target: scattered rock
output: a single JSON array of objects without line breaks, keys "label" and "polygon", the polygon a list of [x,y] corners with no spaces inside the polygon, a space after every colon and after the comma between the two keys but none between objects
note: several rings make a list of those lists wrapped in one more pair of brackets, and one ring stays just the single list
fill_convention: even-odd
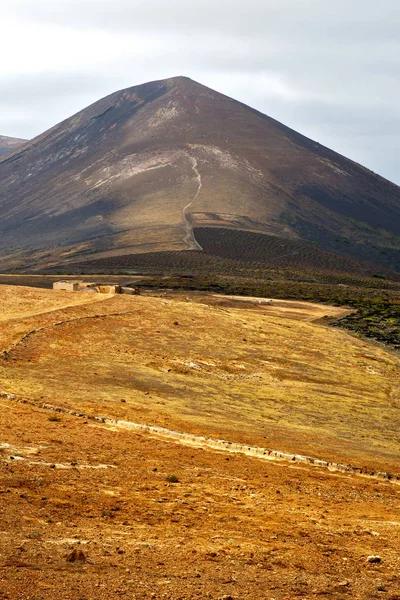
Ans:
[{"label": "scattered rock", "polygon": [[368,556],[367,561],[368,563],[377,564],[375,563],[380,563],[382,562],[382,558],[378,555],[370,555],[372,556]]},{"label": "scattered rock", "polygon": [[78,562],[82,562],[80,563],[86,562],[86,557],[82,550],[80,549],[74,548],[66,557],[66,561],[71,563]]},{"label": "scattered rock", "polygon": [[347,580],[345,580],[340,582],[336,585],[339,587],[343,588],[348,587],[350,586],[350,582]]}]

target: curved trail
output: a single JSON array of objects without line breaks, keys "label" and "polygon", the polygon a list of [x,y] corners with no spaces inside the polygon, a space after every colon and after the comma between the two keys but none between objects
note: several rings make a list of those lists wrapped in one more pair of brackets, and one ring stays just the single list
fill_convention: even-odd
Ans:
[{"label": "curved trail", "polygon": [[0,316],[0,322],[7,323],[11,321],[15,321],[22,320],[54,312],[61,311],[71,308],[83,307],[94,304],[98,302],[104,301],[114,296],[114,294],[100,294],[104,297],[98,298],[91,298],[83,302],[70,303],[63,305],[53,307],[38,311],[34,311],[32,312],[28,311],[21,313],[16,316],[5,316],[7,317]]},{"label": "curved trail", "polygon": [[195,195],[191,201],[182,209],[182,218],[185,224],[186,230],[186,234],[183,239],[184,243],[188,245],[190,249],[204,250],[201,246],[197,241],[194,235],[192,226],[187,216],[187,211],[197,199],[199,197],[202,187],[202,179],[198,167],[197,159],[193,157],[189,157],[192,163],[192,167],[197,179],[198,184],[198,188]]},{"label": "curved trail", "polygon": [[[5,324],[17,321],[24,321],[24,319],[29,319],[33,317],[37,317],[43,315],[47,315],[71,308],[76,308],[93,305],[93,304],[104,301],[113,297],[113,294],[97,294],[102,297],[95,298],[82,302],[71,303],[30,313],[26,312],[21,314],[16,317],[9,317],[1,322]],[[26,332],[23,336],[15,341],[7,347],[0,348],[0,359],[7,358],[10,352],[20,344],[31,336],[40,331],[60,324],[65,321],[59,321],[50,324],[35,328]]]},{"label": "curved trail", "polygon": [[8,358],[14,349],[34,335],[42,331],[66,324],[68,324],[77,321],[103,318],[119,316],[141,312],[144,310],[142,309],[136,309],[134,310],[112,313],[89,315],[71,318],[53,322],[53,323],[36,328],[28,331],[19,339],[7,348],[0,351],[0,358]]},{"label": "curved trail", "polygon": [[0,391],[0,398],[19,403],[29,405],[35,408],[74,416],[94,422],[100,426],[116,431],[123,430],[152,436],[163,441],[177,443],[186,446],[223,452],[240,454],[254,458],[271,461],[285,462],[294,465],[305,465],[327,470],[332,473],[350,474],[370,479],[385,481],[400,485],[400,474],[393,474],[343,463],[330,462],[312,457],[259,447],[255,447],[228,441],[170,430],[165,428],[127,421],[105,416],[91,415],[75,410],[18,397],[13,394]]}]

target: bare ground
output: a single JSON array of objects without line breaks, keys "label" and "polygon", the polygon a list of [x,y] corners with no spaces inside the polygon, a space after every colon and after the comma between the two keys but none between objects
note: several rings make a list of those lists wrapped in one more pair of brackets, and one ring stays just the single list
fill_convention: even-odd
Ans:
[{"label": "bare ground", "polygon": [[[393,469],[398,465],[397,413],[398,359],[385,351],[318,323],[328,309],[304,303],[255,305],[237,307],[235,299],[225,299],[226,306],[212,306],[216,298],[176,299],[142,297],[118,298],[67,308],[42,304],[43,314],[25,315],[32,291],[20,289],[23,317],[13,314],[7,290],[0,288],[3,314],[9,314],[0,331],[0,349],[9,351],[0,363],[0,389],[28,397],[30,405],[0,397],[0,598],[18,599],[185,598],[341,598],[399,598],[399,487],[389,482],[372,480],[303,465],[262,461],[257,458],[178,444],[140,432],[108,427],[106,423],[39,407],[51,403],[90,414],[101,414],[241,442],[366,464],[372,468]],[[381,562],[367,562],[371,555],[380,555]],[[20,343],[27,331],[37,331]],[[54,292],[46,292],[51,305]],[[72,304],[79,296],[68,294]]]}]

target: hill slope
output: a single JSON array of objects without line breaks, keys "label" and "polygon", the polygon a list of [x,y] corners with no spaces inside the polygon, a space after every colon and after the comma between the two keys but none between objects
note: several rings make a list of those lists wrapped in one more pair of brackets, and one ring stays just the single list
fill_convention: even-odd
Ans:
[{"label": "hill slope", "polygon": [[27,140],[5,136],[0,136],[0,156],[7,154],[25,144]]},{"label": "hill slope", "polygon": [[24,146],[20,151],[0,160],[0,268],[44,266],[144,252],[199,249],[191,227],[216,227],[262,233],[303,242],[394,270],[400,270],[400,188],[351,161],[310,140],[259,112],[186,78],[179,77],[134,87],[110,95],[56,126]]},{"label": "hill slope", "polygon": [[[399,599],[400,590],[398,553],[400,534],[398,523],[399,465],[398,405],[400,397],[397,374],[400,362],[393,354],[317,323],[321,315],[342,313],[342,309],[294,302],[263,303],[197,294],[158,298],[80,294],[0,286],[0,482],[1,598],[41,600],[202,599],[279,599]],[[381,562],[368,562],[368,556],[381,556]]]}]

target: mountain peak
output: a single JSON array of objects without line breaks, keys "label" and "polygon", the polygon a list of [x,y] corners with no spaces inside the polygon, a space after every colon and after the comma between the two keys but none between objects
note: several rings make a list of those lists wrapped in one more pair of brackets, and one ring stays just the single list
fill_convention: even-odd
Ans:
[{"label": "mountain peak", "polygon": [[145,98],[149,95],[151,96],[158,91],[161,93],[165,93],[168,91],[176,91],[182,93],[199,92],[202,90],[208,90],[216,94],[218,93],[202,84],[186,76],[176,76],[168,78],[147,82],[120,90],[117,94],[123,94],[135,93]]},{"label": "mountain peak", "polygon": [[160,81],[167,83],[167,82],[174,83],[183,83],[185,82],[190,83],[195,83],[198,85],[202,85],[197,82],[194,81],[194,80],[187,76],[180,75],[178,76],[174,76],[170,78],[167,78]]},{"label": "mountain peak", "polygon": [[143,84],[115,92],[67,119],[0,161],[0,252],[3,270],[22,260],[52,263],[153,251],[201,249],[193,233],[193,228],[231,229],[294,240],[394,269],[400,269],[397,249],[400,219],[400,188],[347,159],[249,107],[184,76],[179,76]]}]

